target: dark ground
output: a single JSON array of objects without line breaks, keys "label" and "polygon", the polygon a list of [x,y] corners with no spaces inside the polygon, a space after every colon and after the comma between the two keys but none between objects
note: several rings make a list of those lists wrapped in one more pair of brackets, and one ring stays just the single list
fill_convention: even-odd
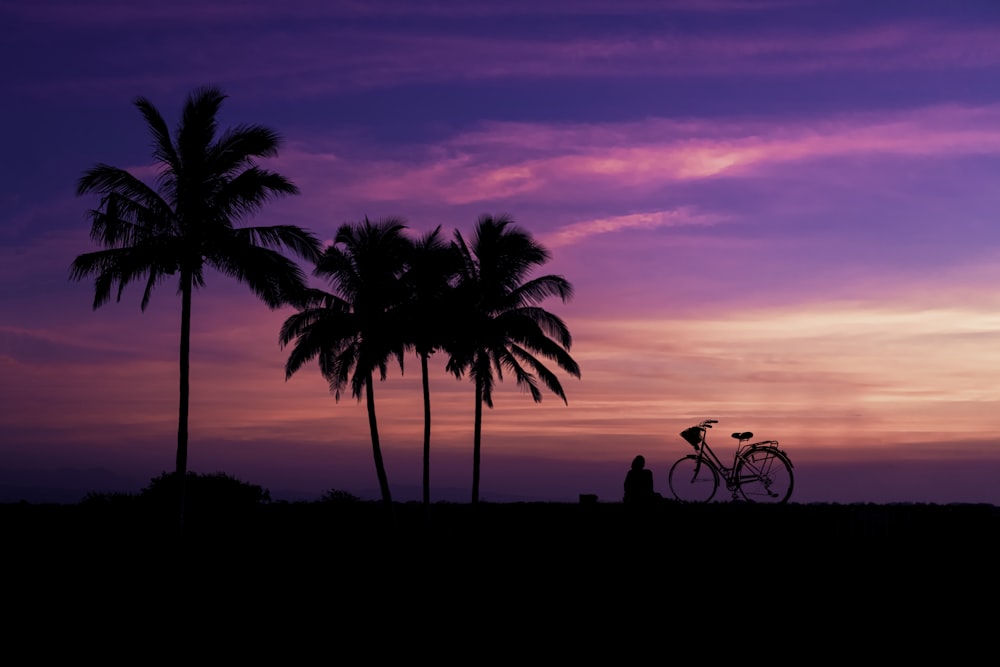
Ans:
[{"label": "dark ground", "polygon": [[362,650],[401,658],[464,656],[473,642],[477,656],[530,647],[562,662],[585,662],[600,650],[631,651],[655,646],[665,662],[688,662],[677,651],[749,650],[785,663],[812,663],[816,656],[923,657],[950,650],[949,664],[996,635],[998,595],[997,540],[1000,535],[1000,508],[987,505],[802,505],[766,506],[724,503],[696,506],[667,502],[640,512],[619,503],[434,504],[396,504],[391,511],[377,503],[276,503],[238,510],[190,509],[183,542],[178,540],[173,515],[127,502],[62,505],[0,504],[7,578],[8,638],[17,640],[42,629],[83,642],[80,651],[118,651],[122,636],[141,637],[169,651],[212,647],[231,661],[242,650],[282,650],[287,658],[307,646],[322,646],[333,655]]}]

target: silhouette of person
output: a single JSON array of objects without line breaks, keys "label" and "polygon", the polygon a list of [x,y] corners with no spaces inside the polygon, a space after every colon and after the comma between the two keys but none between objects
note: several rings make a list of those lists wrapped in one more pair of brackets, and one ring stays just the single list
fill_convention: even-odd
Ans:
[{"label": "silhouette of person", "polygon": [[630,468],[626,475],[624,485],[624,502],[629,504],[648,503],[662,498],[661,494],[654,491],[653,476],[651,470],[645,468],[645,460],[642,455],[638,455],[633,460]]}]

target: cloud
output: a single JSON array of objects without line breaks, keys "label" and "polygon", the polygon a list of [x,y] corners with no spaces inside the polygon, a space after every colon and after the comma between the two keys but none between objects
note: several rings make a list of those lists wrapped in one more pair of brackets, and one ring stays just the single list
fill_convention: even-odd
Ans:
[{"label": "cloud", "polygon": [[49,0],[44,7],[30,3],[6,8],[11,13],[24,19],[76,24],[91,23],[102,25],[184,23],[228,24],[246,22],[271,22],[282,19],[293,19],[310,21],[340,19],[364,19],[392,17],[461,19],[466,18],[543,17],[582,16],[603,17],[608,15],[645,17],[651,14],[679,15],[697,13],[737,12],[749,14],[790,7],[807,7],[815,4],[815,0],[672,0],[668,3],[655,0],[579,0],[539,4],[530,0],[512,0],[502,3],[471,3],[460,0],[414,3],[403,0],[342,0],[334,4],[323,0],[299,0],[293,4],[279,5],[263,0],[179,0],[166,4],[150,0],[93,0],[84,8],[70,0]]},{"label": "cloud", "polygon": [[596,235],[608,234],[631,229],[654,229],[662,227],[713,225],[722,220],[719,216],[703,215],[689,209],[683,208],[669,211],[658,211],[615,216],[573,223],[543,236],[540,240],[549,247],[557,247],[578,242]]},{"label": "cloud", "polygon": [[[1000,106],[943,105],[903,111],[832,114],[824,118],[788,120],[780,124],[739,120],[700,121],[651,118],[642,121],[600,124],[489,123],[424,146],[416,142],[394,152],[388,149],[367,150],[349,140],[333,143],[326,137],[294,136],[275,165],[301,186],[304,195],[288,205],[300,220],[348,220],[377,210],[379,215],[452,207],[452,211],[481,210],[551,210],[543,229],[558,243],[597,232],[606,234],[682,224],[706,225],[747,216],[749,202],[726,192],[738,192],[737,182],[794,182],[797,188],[768,193],[767,207],[829,205],[830,191],[819,197],[816,191],[846,188],[875,194],[897,191],[915,201],[925,194],[897,181],[915,174],[915,169],[1000,153]],[[859,186],[856,178],[840,183],[851,174],[867,173]]]},{"label": "cloud", "polygon": [[[690,81],[710,77],[794,77],[831,72],[983,71],[1000,63],[1000,30],[972,14],[847,21],[831,25],[821,14],[783,10],[807,2],[619,3],[469,3],[296,3],[292,4],[211,2],[139,3],[105,0],[95,3],[46,2],[43,6],[25,3],[11,12],[28,26],[59,32],[66,46],[77,45],[78,57],[63,64],[64,75],[41,84],[28,72],[20,82],[26,91],[88,96],[96,91],[174,90],[205,80],[222,82],[246,95],[267,99],[310,98],[423,84],[481,84],[485,82],[630,80],[665,86],[670,80]],[[750,14],[770,16],[766,29],[736,31],[735,23]],[[711,31],[690,23],[689,16],[703,8],[715,19]],[[54,54],[29,40],[22,46],[38,50],[35,60],[47,63]],[[78,26],[87,25],[86,44],[79,39]],[[523,20],[546,29],[523,30]],[[127,50],[132,58],[124,64],[117,54]],[[608,14],[621,19],[609,26]]]}]

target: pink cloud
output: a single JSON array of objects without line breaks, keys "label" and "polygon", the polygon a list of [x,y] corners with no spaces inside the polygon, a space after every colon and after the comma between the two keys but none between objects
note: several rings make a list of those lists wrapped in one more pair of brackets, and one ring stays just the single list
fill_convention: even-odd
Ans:
[{"label": "pink cloud", "polygon": [[547,247],[556,248],[563,245],[572,244],[582,239],[597,235],[606,234],[632,229],[654,229],[662,227],[691,226],[711,226],[724,219],[720,216],[701,214],[694,210],[686,208],[672,210],[631,214],[595,219],[566,225],[554,232],[542,235],[540,239]]},{"label": "pink cloud", "polygon": [[[547,126],[540,124],[490,124],[431,146],[411,146],[397,157],[383,153],[367,156],[350,142],[331,147],[329,140],[294,137],[276,164],[299,184],[305,194],[286,205],[301,220],[341,222],[367,214],[382,215],[450,206],[524,211],[542,206],[560,208],[545,231],[561,243],[591,234],[687,222],[704,224],[734,216],[731,211],[711,210],[711,201],[685,200],[679,191],[665,202],[661,193],[667,187],[720,179],[774,178],[783,172],[801,182],[811,168],[821,175],[809,187],[830,183],[826,165],[845,160],[876,160],[912,164],[913,158],[953,160],[963,156],[988,155],[1000,149],[1000,107],[939,106],[909,111],[833,115],[817,121],[788,122],[778,125],[741,121],[708,123],[659,119],[608,125]],[[891,168],[874,167],[867,183],[874,185],[894,178]],[[785,193],[773,206],[790,204],[794,193]],[[842,179],[845,173],[839,170],[832,177]],[[587,207],[601,214],[583,213]]]}]

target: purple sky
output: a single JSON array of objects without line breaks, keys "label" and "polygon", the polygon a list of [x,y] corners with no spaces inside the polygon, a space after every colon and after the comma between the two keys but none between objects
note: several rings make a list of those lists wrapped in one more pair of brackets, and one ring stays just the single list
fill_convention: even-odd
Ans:
[{"label": "purple sky", "polygon": [[[794,502],[1000,502],[1000,188],[1000,4],[986,1],[720,0],[349,2],[10,0],[0,3],[4,147],[0,176],[0,486],[134,491],[174,464],[180,301],[172,284],[161,285],[143,314],[138,289],[94,312],[92,284],[68,282],[73,257],[94,250],[85,213],[97,201],[74,195],[77,178],[97,161],[151,175],[150,139],[133,99],[145,95],[174,126],[186,95],[199,85],[219,85],[228,95],[220,124],[264,123],[285,137],[280,154],[266,165],[295,181],[303,194],[271,204],[253,224],[297,224],[328,240],[342,222],[399,215],[416,234],[439,226],[468,235],[480,213],[508,213],[552,251],[544,272],[562,274],[576,286],[573,302],[544,304],[569,324],[582,379],[563,377],[569,404],[548,393],[539,405],[507,382],[484,417],[482,497],[486,500],[570,500],[588,492],[616,501],[631,457],[643,453],[663,493],[670,463],[690,449],[677,433],[705,417],[720,419],[709,440],[728,456],[734,430],[780,441],[797,465]],[[336,402],[313,364],[286,382],[277,330],[291,311],[270,311],[243,286],[212,274],[194,300],[190,467],[197,472],[226,471],[289,499],[314,498],[329,488],[378,497],[364,405],[349,398]],[[432,499],[467,500],[471,485],[473,385],[447,376],[434,358]],[[422,429],[418,363],[415,357],[375,387],[388,474],[396,500],[418,499]]]}]

